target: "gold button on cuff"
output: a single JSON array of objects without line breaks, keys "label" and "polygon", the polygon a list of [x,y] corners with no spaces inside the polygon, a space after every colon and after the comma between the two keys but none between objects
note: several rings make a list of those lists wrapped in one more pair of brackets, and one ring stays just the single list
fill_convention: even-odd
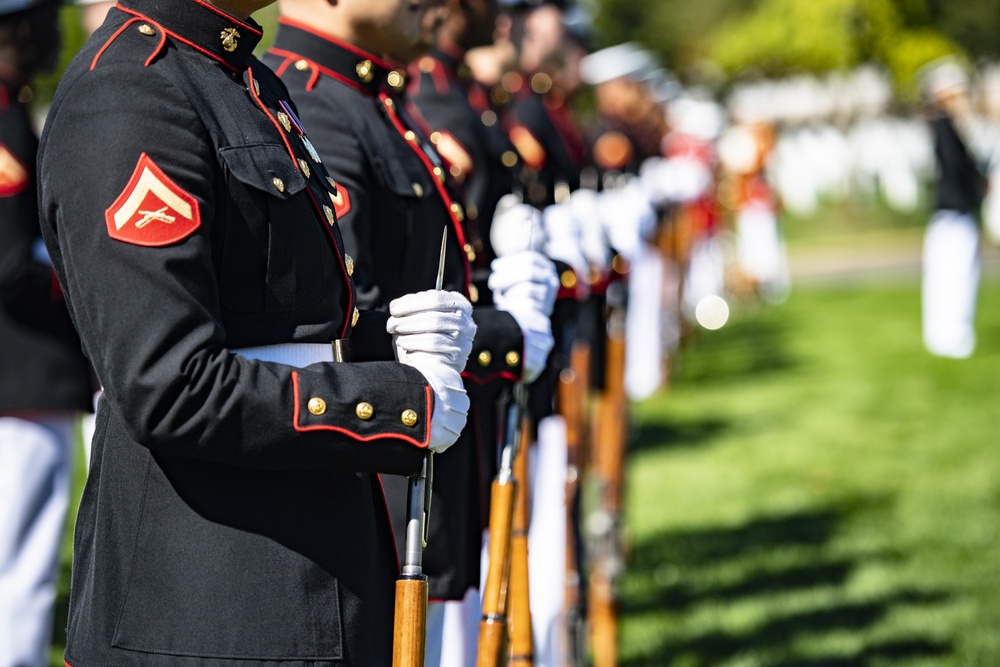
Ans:
[{"label": "gold button on cuff", "polygon": [[327,406],[325,401],[318,397],[311,397],[307,404],[307,409],[311,414],[319,416],[325,413]]},{"label": "gold button on cuff", "polygon": [[412,189],[415,195],[419,198],[423,196],[424,192],[422,186],[418,183],[414,182],[412,185]]},{"label": "gold button on cuff", "polygon": [[299,159],[298,162],[303,174],[304,174],[305,178],[310,178],[311,174],[311,170],[307,162],[303,159]]},{"label": "gold button on cuff", "polygon": [[364,82],[369,83],[373,78],[373,72],[372,74],[373,65],[371,61],[366,59],[356,65],[356,71],[359,78]]},{"label": "gold button on cuff", "polygon": [[520,354],[515,351],[511,351],[506,354],[505,360],[508,366],[512,367],[516,367],[520,362]]},{"label": "gold button on cuff", "polygon": [[272,182],[273,186],[281,193],[283,193],[285,189],[284,181],[277,177],[273,177]]},{"label": "gold button on cuff", "polygon": [[454,214],[458,221],[460,222],[464,221],[464,213],[461,206],[457,203],[452,203],[450,207],[450,211]]},{"label": "gold button on cuff", "polygon": [[360,317],[360,313],[358,309],[354,307],[351,324],[352,328],[356,326],[358,322]]},{"label": "gold button on cuff", "polygon": [[418,422],[418,416],[417,412],[411,409],[407,409],[402,413],[401,418],[402,423],[407,427],[411,427],[415,426]]},{"label": "gold button on cuff", "polygon": [[288,116],[283,112],[278,111],[276,115],[276,118],[279,122],[286,132],[290,132],[292,128],[290,120]]},{"label": "gold button on cuff", "polygon": [[154,29],[150,25],[146,24],[141,24],[138,28],[139,32],[144,35],[151,36],[155,34]]},{"label": "gold button on cuff", "polygon": [[307,60],[303,59],[300,59],[295,62],[295,68],[300,71],[303,71],[309,69],[309,64]]},{"label": "gold button on cuff", "polygon": [[333,209],[327,205],[323,205],[323,211],[327,221],[330,226],[334,225],[336,220]]},{"label": "gold button on cuff", "polygon": [[345,253],[344,258],[347,271],[349,276],[353,276],[355,266],[353,258],[348,254]]},{"label": "gold button on cuff", "polygon": [[477,361],[481,367],[486,367],[490,365],[492,361],[492,354],[488,351],[483,351],[478,354]]},{"label": "gold button on cuff", "polygon": [[571,270],[565,270],[560,276],[560,282],[562,286],[568,289],[576,288],[577,280],[575,273]]},{"label": "gold button on cuff", "polygon": [[361,402],[356,407],[356,415],[362,420],[366,421],[371,419],[374,414],[374,408],[369,402]]}]

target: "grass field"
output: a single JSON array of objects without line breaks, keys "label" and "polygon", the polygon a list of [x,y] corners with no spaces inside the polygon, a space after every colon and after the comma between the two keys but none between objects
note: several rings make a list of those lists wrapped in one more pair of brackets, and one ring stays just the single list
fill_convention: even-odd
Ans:
[{"label": "grass field", "polygon": [[996,421],[1000,376],[1000,281],[991,278],[982,290],[979,319],[980,347],[970,361],[932,359],[921,347],[916,283],[813,287],[794,291],[789,301],[714,332],[702,332],[678,357],[672,390],[635,407],[637,429],[630,458],[628,508],[633,552],[623,589],[622,663],[630,667],[920,665],[1000,665],[1000,452]]}]

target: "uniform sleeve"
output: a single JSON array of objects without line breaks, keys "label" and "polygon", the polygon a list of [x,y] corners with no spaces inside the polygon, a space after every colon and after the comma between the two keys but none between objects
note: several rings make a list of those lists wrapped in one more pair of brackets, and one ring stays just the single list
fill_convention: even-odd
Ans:
[{"label": "uniform sleeve", "polygon": [[486,400],[497,396],[501,387],[520,380],[523,372],[523,334],[513,316],[492,306],[483,306],[474,308],[473,319],[478,327],[466,368],[462,374],[469,396],[475,400]]},{"label": "uniform sleeve", "polygon": [[[226,350],[215,264],[212,224],[224,216],[215,208],[229,201],[211,139],[188,99],[154,66],[143,69],[108,64],[83,75],[58,97],[42,141],[40,164],[43,231],[64,287],[70,310],[112,408],[134,441],[158,453],[263,469],[328,469],[409,473],[417,468],[428,441],[432,405],[430,391],[419,372],[397,363],[318,364],[302,369],[245,359]],[[194,205],[170,225],[187,224],[185,236],[163,245],[144,245],[112,238],[113,212],[137,176],[177,207],[188,201]],[[144,154],[156,167],[152,178],[136,170]]]},{"label": "uniform sleeve", "polygon": [[35,181],[35,154],[37,143],[25,119],[14,109],[0,111],[0,300],[14,316],[23,315],[39,322],[52,321],[51,315],[63,309],[60,292],[51,267],[34,257],[34,245],[39,236]]},{"label": "uniform sleeve", "polygon": [[[358,138],[359,130],[351,125],[352,114],[349,109],[341,109],[334,101],[318,92],[306,92],[297,97],[296,102],[312,142],[321,156],[330,175],[337,183],[341,195],[349,198],[349,209],[338,211],[338,222],[345,244],[354,258],[356,270],[353,276],[358,303],[363,307],[382,303],[386,300],[371,268],[377,264],[373,260],[373,226],[369,223],[372,213],[372,198],[377,191],[377,180],[367,155]],[[309,118],[322,118],[323,122],[309,122]]]}]

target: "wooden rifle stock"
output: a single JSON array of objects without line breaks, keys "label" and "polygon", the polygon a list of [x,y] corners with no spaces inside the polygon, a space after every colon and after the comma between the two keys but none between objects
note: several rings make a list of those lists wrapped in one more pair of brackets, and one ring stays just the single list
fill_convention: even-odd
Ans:
[{"label": "wooden rifle stock", "polygon": [[513,517],[509,579],[510,621],[509,625],[511,649],[510,662],[511,667],[532,667],[534,663],[534,656],[529,592],[528,553],[528,497],[527,452],[530,436],[530,429],[526,418],[522,425],[520,446],[513,466],[514,478],[518,481]]},{"label": "wooden rifle stock", "polygon": [[594,667],[614,667],[617,663],[617,627],[615,585],[623,566],[620,520],[626,439],[626,416],[627,402],[624,385],[625,346],[624,309],[616,308],[609,314],[608,325],[605,391],[598,397],[596,433],[593,455],[595,472],[598,480],[600,506],[591,521],[594,564],[590,576],[590,617]]},{"label": "wooden rifle stock", "polygon": [[428,580],[422,569],[422,553],[426,543],[430,490],[432,483],[433,455],[428,452],[420,472],[409,479],[408,513],[404,560],[401,573],[396,583],[394,616],[393,667],[423,667],[425,662],[427,605],[428,601]]},{"label": "wooden rifle stock", "polygon": [[587,428],[586,408],[589,379],[589,364],[590,348],[586,342],[578,340],[571,346],[569,367],[560,373],[558,392],[558,407],[566,427],[567,451],[567,463],[565,489],[566,523],[566,588],[565,593],[567,660],[569,665],[585,665],[585,651],[586,635],[581,604],[582,563],[578,560],[579,519],[578,512],[579,504],[580,482],[586,459],[585,436]]},{"label": "wooden rifle stock", "polygon": [[499,472],[491,487],[491,503],[489,523],[489,560],[483,596],[477,659],[477,667],[499,667],[506,664],[508,655],[508,595],[512,530],[515,500],[517,495],[517,482],[513,472],[514,461],[518,455],[526,397],[526,388],[521,384],[516,384],[514,389],[511,403],[508,408],[505,444],[503,448]]}]

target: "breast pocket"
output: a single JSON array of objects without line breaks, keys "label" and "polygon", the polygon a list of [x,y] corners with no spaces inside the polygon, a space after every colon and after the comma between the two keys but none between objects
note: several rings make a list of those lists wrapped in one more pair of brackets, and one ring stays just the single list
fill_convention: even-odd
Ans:
[{"label": "breast pocket", "polygon": [[324,288],[323,272],[316,270],[323,262],[322,252],[331,252],[306,192],[306,181],[283,146],[274,143],[226,147],[220,150],[227,176],[229,202],[223,235],[221,258],[223,275],[235,277],[222,283],[220,296],[225,307],[238,312],[283,312],[312,305],[321,298]]}]

